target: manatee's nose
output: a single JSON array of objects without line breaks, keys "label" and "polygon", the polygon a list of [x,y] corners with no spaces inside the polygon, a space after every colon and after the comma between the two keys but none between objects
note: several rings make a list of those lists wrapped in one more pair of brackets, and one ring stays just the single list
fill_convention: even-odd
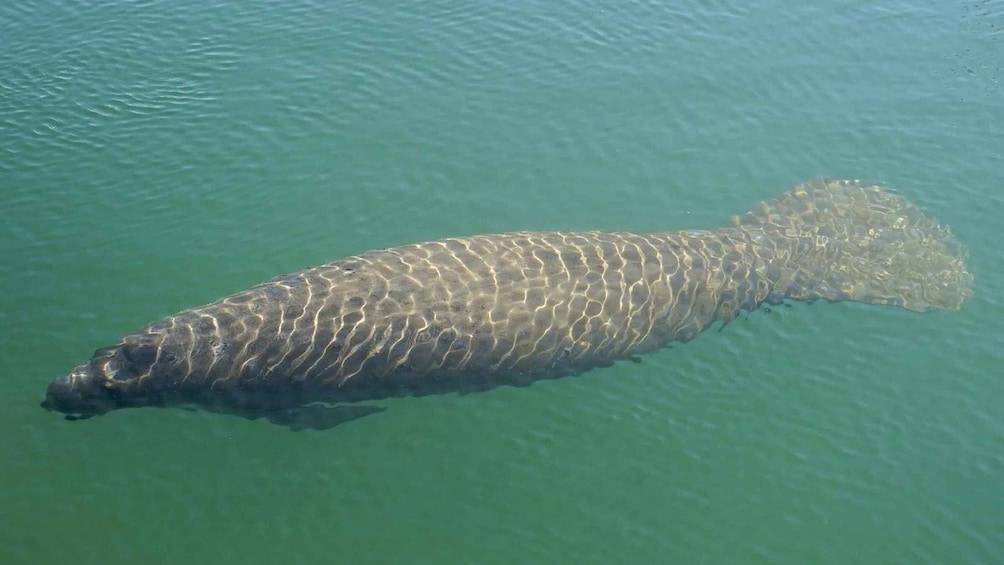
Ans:
[{"label": "manatee's nose", "polygon": [[72,388],[69,375],[55,378],[48,386],[45,400],[41,403],[41,407],[47,410],[54,411],[59,411],[59,403],[58,399],[67,397]]},{"label": "manatee's nose", "polygon": [[79,419],[105,413],[115,408],[115,403],[105,388],[96,383],[94,379],[79,368],[69,375],[55,378],[48,386],[45,399],[41,404],[41,408],[66,414],[68,419]]}]

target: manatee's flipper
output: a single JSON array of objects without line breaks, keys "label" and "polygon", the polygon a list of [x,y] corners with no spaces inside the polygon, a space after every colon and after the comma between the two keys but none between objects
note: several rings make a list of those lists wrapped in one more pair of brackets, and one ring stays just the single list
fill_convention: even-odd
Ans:
[{"label": "manatee's flipper", "polygon": [[259,414],[274,424],[287,427],[294,431],[299,431],[304,429],[325,430],[350,421],[385,411],[385,407],[362,405],[344,405],[330,406],[316,403],[294,408],[276,410]]},{"label": "manatee's flipper", "polygon": [[769,257],[769,276],[776,291],[788,298],[811,301],[820,298],[830,301],[849,300],[873,304],[887,304],[922,312],[932,308],[957,310],[972,293],[972,275],[965,270],[967,251],[946,226],[942,226],[905,199],[885,189],[847,180],[816,180],[799,185],[778,198],[765,202],[743,215],[733,218],[732,224],[761,246],[759,254]]}]

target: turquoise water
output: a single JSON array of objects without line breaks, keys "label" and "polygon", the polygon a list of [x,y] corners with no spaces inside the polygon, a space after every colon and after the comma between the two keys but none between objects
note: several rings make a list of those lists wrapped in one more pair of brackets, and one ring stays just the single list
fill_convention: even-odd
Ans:
[{"label": "turquoise water", "polygon": [[[29,0],[0,6],[0,349],[4,356],[0,393],[0,563],[999,563],[1004,552],[1004,253],[1002,246],[1004,135],[1004,2],[839,2],[816,8],[788,2],[446,2],[127,2],[98,6]],[[82,422],[67,422],[38,408],[48,381],[149,321],[281,274],[365,250],[453,235],[528,229],[615,229],[639,231],[713,227],[797,182],[817,176],[853,177],[891,186],[946,223],[970,246],[976,294],[961,312],[916,313],[858,304],[800,304],[751,314],[697,340],[578,377],[477,394],[388,400],[389,411],[324,432],[292,432],[265,422],[184,410],[125,410]]]}]

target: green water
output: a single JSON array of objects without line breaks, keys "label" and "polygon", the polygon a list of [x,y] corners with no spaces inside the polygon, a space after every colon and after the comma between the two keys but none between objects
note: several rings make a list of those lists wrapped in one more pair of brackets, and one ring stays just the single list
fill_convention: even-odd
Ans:
[{"label": "green water", "polygon": [[[832,2],[825,9],[792,2],[369,2],[119,2],[99,6],[27,0],[0,6],[0,473],[0,563],[597,563],[984,564],[1004,562],[1004,257],[1002,249],[1004,144],[1004,1]],[[711,227],[802,180],[817,176],[860,178],[894,187],[951,227],[970,247],[976,294],[962,311],[923,314],[854,304],[802,304],[751,314],[691,342],[578,377],[477,394],[388,400],[389,411],[327,431],[294,433],[263,421],[180,410],[125,410],[82,422],[67,422],[38,408],[48,381],[145,323],[281,274],[369,249],[453,235],[528,229],[616,229],[640,231]]]}]

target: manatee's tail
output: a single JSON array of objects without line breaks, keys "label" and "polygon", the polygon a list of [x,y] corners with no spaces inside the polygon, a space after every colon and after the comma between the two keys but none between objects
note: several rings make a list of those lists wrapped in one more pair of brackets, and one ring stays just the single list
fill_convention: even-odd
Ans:
[{"label": "manatee's tail", "polygon": [[933,308],[957,310],[972,293],[972,276],[966,269],[967,250],[946,227],[940,225],[904,198],[879,187],[846,180],[816,180],[799,185],[776,199],[762,203],[742,216],[733,217],[733,225],[748,235],[761,259],[766,259],[766,274],[774,295],[801,300],[855,301],[873,304],[889,304],[920,312]]}]

